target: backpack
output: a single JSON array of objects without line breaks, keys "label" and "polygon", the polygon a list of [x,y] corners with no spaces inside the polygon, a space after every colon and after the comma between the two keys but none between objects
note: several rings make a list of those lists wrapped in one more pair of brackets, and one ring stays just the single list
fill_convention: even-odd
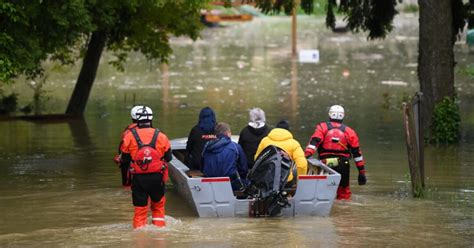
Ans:
[{"label": "backpack", "polygon": [[157,139],[158,138],[159,130],[156,128],[153,137],[149,144],[143,144],[136,130],[137,129],[130,129],[136,141],[138,146],[138,150],[133,158],[132,164],[130,169],[133,174],[161,173],[164,167],[164,163],[162,159],[163,154],[155,148]]},{"label": "backpack", "polygon": [[343,124],[342,124],[338,127],[334,127],[330,121],[326,122],[328,129],[328,131],[325,136],[321,147],[322,147],[323,151],[338,152],[349,152],[348,145],[348,141],[345,135],[345,130],[347,126]]},{"label": "backpack", "polygon": [[271,216],[277,215],[281,212],[281,208],[289,205],[284,189],[291,171],[294,170],[294,177],[296,180],[296,169],[294,161],[290,157],[284,150],[276,146],[270,145],[261,152],[256,161],[248,176],[251,183],[249,191],[257,198],[257,201],[263,202],[266,206],[266,212]]}]

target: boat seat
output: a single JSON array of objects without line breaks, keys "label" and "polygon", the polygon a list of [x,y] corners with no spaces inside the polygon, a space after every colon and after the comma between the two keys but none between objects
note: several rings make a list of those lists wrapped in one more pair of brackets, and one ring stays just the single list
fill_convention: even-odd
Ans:
[{"label": "boat seat", "polygon": [[199,170],[190,170],[186,171],[186,174],[191,178],[195,178],[204,177],[204,174]]}]

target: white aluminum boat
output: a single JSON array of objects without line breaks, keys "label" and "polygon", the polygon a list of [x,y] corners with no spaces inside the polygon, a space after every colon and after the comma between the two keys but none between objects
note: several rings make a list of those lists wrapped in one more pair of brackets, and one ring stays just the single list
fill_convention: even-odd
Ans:
[{"label": "white aluminum boat", "polygon": [[[173,152],[173,158],[169,164],[169,174],[174,186],[181,195],[196,212],[199,217],[249,217],[256,216],[256,200],[251,198],[249,199],[237,199],[242,197],[242,192],[234,192],[231,187],[230,180],[228,177],[221,177],[205,178],[201,173],[191,170],[183,163],[187,138],[171,140],[171,145]],[[331,210],[334,201],[341,176],[329,167],[314,159],[308,160],[312,165],[310,169],[310,175],[299,175],[296,189],[290,189],[288,199],[291,206],[282,209],[282,216],[328,216]],[[233,136],[232,139],[237,140],[239,136]]]}]

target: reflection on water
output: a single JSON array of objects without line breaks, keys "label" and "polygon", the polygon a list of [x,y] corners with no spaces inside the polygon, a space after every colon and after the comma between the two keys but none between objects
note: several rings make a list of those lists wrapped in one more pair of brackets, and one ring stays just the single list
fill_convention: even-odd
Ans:
[{"label": "reflection on water", "polygon": [[[168,67],[154,62],[146,62],[138,53],[131,56],[125,73],[117,72],[103,61],[87,110],[86,119],[62,123],[0,122],[0,211],[4,214],[0,221],[0,246],[99,246],[134,247],[168,246],[227,247],[242,245],[249,246],[336,247],[357,246],[446,246],[461,247],[472,246],[474,187],[474,160],[471,155],[474,151],[474,116],[473,87],[468,78],[458,74],[456,79],[462,115],[462,143],[455,146],[429,146],[425,149],[427,196],[425,200],[413,200],[409,193],[408,169],[400,108],[401,99],[416,92],[417,28],[412,25],[418,19],[412,15],[397,20],[395,30],[386,40],[367,42],[364,35],[334,34],[324,29],[324,20],[301,16],[298,23],[299,45],[301,49],[320,49],[321,60],[320,64],[302,64],[291,59],[290,30],[289,17],[257,18],[252,22],[203,31],[202,39],[196,42],[180,39],[173,39],[174,54]],[[169,184],[167,212],[168,227],[160,230],[150,226],[140,231],[131,230],[132,205],[129,191],[120,187],[120,172],[112,161],[121,131],[129,122],[129,107],[135,103],[147,103],[155,112],[154,124],[171,138],[184,137],[196,122],[199,110],[206,105],[216,110],[218,120],[229,122],[235,134],[246,125],[248,109],[257,106],[265,110],[270,126],[282,118],[289,118],[294,136],[304,145],[316,124],[327,117],[326,108],[336,102],[345,105],[347,112],[347,123],[358,131],[368,170],[368,184],[363,187],[356,185],[356,177],[352,177],[353,198],[352,202],[336,202],[330,217],[258,219],[198,219]],[[45,104],[52,111],[63,111],[74,85],[77,68],[73,68],[68,74],[52,75],[45,86],[51,99]],[[474,62],[462,45],[456,45],[456,58],[460,67]],[[22,84],[13,85],[15,91],[22,92],[20,102],[29,102],[31,98],[23,93]]]}]

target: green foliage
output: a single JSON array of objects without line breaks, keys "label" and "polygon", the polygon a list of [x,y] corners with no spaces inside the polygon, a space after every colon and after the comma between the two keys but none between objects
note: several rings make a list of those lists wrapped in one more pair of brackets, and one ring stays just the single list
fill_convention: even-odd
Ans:
[{"label": "green foliage", "polygon": [[[368,39],[384,38],[393,28],[393,19],[398,13],[395,7],[401,0],[383,0],[378,1],[370,0],[324,0],[325,4],[322,5],[326,7],[326,27],[335,29],[336,17],[336,13],[344,15],[349,29],[353,32],[357,32],[361,31],[368,32]],[[282,11],[287,14],[291,14],[292,8],[298,3],[300,3],[300,7],[308,14],[312,13],[316,10],[315,6],[321,6],[321,4],[322,0],[253,0],[248,0],[245,2],[255,2],[257,7],[264,13],[278,13]],[[465,24],[467,18],[470,22],[474,24],[472,10],[474,7],[469,3],[464,4],[462,0],[452,0],[453,12],[453,25],[454,29],[453,36],[459,35],[463,31]],[[418,6],[414,5],[407,5],[410,11],[418,11]],[[470,7],[471,12],[467,11]],[[226,0],[230,3],[232,0]]]},{"label": "green foliage", "polygon": [[[285,14],[290,15],[296,4],[295,0],[256,0],[255,3],[256,3],[256,7],[260,9],[264,14],[272,13],[274,14],[279,13],[283,11]],[[305,6],[310,7],[311,7],[311,5],[306,3],[308,1],[305,1]],[[304,11],[310,13],[311,13],[310,9],[308,9]]]},{"label": "green foliage", "polygon": [[200,11],[208,1],[195,0],[74,0],[39,1],[23,0],[4,0],[0,5],[0,24],[3,31],[0,35],[0,82],[10,82],[19,75],[23,74],[30,78],[41,77],[44,71],[40,62],[49,59],[56,60],[63,64],[70,64],[76,62],[83,54],[79,49],[85,47],[92,32],[98,31],[105,32],[107,37],[106,46],[117,56],[116,60],[111,62],[115,67],[123,69],[122,65],[129,51],[141,51],[147,58],[165,61],[171,52],[168,40],[171,35],[179,36],[184,35],[197,39],[201,26],[199,20]]},{"label": "green foliage", "polygon": [[[353,1],[345,0],[338,1],[334,0],[327,0],[326,9],[326,25],[330,28],[335,28],[335,24],[336,20],[335,16],[335,12],[339,13],[345,16],[349,29],[354,32],[363,31],[368,31],[368,39],[384,38],[393,28],[392,23],[394,16],[398,13],[395,8],[397,4],[397,0],[386,0],[382,1],[364,0]],[[258,8],[264,13],[278,13],[282,11],[289,15],[296,4],[300,2],[300,7],[308,14],[313,13],[315,9],[315,0],[304,0],[300,1],[292,0],[255,0],[256,6]],[[318,2],[317,6],[319,6],[320,1],[316,1]]]},{"label": "green foliage", "polygon": [[83,0],[53,1],[7,0],[0,4],[0,24],[3,31],[0,36],[0,80],[4,82],[9,82],[22,73],[31,79],[42,74],[41,62],[49,58],[56,59],[65,63],[71,63],[73,60],[74,47],[83,34],[93,29]]},{"label": "green foliage", "polygon": [[433,113],[433,117],[431,129],[432,129],[432,136],[430,139],[431,142],[436,143],[454,143],[458,141],[459,135],[459,127],[460,119],[459,108],[455,98],[445,97],[441,102],[435,105]]},{"label": "green foliage", "polygon": [[316,1],[312,0],[301,0],[301,4],[300,5],[302,9],[303,9],[306,14],[310,14],[314,12],[314,2]]},{"label": "green foliage", "polygon": [[[421,184],[417,184],[416,183],[415,188],[412,189],[412,196],[415,198],[422,198],[425,196],[424,189]],[[412,187],[411,176],[410,172],[404,173],[405,183],[407,187]]]},{"label": "green foliage", "polygon": [[352,32],[364,31],[368,31],[368,39],[383,38],[393,29],[392,23],[394,16],[398,13],[394,6],[398,5],[396,0],[375,1],[368,0],[360,1],[341,1],[339,8],[346,16],[346,19],[348,23],[348,27]]},{"label": "green foliage", "polygon": [[424,198],[424,196],[425,196],[423,187],[420,186],[422,185],[417,185],[412,191],[414,199],[415,198]]}]

